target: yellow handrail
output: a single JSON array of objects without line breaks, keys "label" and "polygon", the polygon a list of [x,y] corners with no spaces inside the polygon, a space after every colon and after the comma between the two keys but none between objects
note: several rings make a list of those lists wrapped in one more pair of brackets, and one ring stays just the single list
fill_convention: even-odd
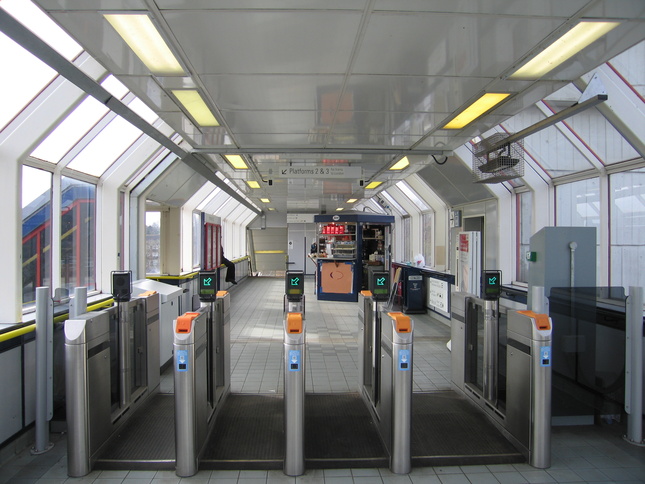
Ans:
[{"label": "yellow handrail", "polygon": [[[35,331],[36,327],[35,323],[29,325],[15,330],[0,334],[0,342],[4,342],[31,332]],[[114,300],[111,298],[93,305],[87,307],[87,311],[94,311],[114,305]],[[63,322],[69,318],[69,313],[64,313],[54,318],[52,322],[57,323]]]}]

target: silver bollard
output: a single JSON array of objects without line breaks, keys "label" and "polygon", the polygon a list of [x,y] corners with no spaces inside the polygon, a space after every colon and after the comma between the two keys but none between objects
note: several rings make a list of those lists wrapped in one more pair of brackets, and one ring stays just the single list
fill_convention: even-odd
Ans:
[{"label": "silver bollard", "polygon": [[[382,337],[386,339],[386,344],[391,344],[392,356],[392,362],[391,375],[392,379],[391,392],[391,428],[390,457],[390,470],[396,474],[408,474],[411,470],[411,435],[412,413],[413,351],[413,321],[407,316],[401,313],[384,312],[383,317]],[[389,325],[386,321],[385,313],[389,318]]]},{"label": "silver bollard", "polygon": [[69,304],[69,319],[75,319],[82,314],[87,313],[87,287],[76,287],[74,290],[74,296],[70,299]]},{"label": "silver bollard", "polygon": [[509,311],[508,316],[507,343],[507,397],[506,428],[526,451],[530,465],[537,468],[548,468],[551,464],[551,435],[552,327],[550,318],[545,314],[539,314],[532,311]]},{"label": "silver bollard", "polygon": [[190,477],[198,471],[198,449],[196,448],[195,407],[195,321],[202,313],[189,312],[177,318],[174,322],[174,375],[175,397],[175,435],[176,457],[176,475],[180,477]]},{"label": "silver bollard", "polygon": [[284,406],[285,448],[284,474],[290,476],[300,476],[305,472],[304,452],[304,421],[305,377],[305,330],[301,313],[287,313],[284,322]]},{"label": "silver bollard", "polygon": [[645,445],[642,432],[642,416],[643,404],[642,400],[643,382],[643,371],[642,367],[643,355],[643,345],[642,341],[643,327],[643,287],[630,286],[626,312],[626,318],[627,326],[626,335],[625,410],[628,415],[628,432],[624,439],[630,443],[641,446]]},{"label": "silver bollard", "polygon": [[497,402],[497,393],[498,379],[497,375],[498,367],[499,328],[498,317],[498,306],[499,302],[496,298],[495,300],[484,300],[484,329],[485,335],[484,340],[485,342],[483,354],[483,378],[484,398],[493,404]]},{"label": "silver bollard", "polygon": [[49,293],[49,287],[37,287],[36,292],[36,411],[35,434],[35,445],[31,450],[32,454],[37,455],[45,453],[53,447],[53,443],[49,442],[49,422],[53,414],[53,303]]}]

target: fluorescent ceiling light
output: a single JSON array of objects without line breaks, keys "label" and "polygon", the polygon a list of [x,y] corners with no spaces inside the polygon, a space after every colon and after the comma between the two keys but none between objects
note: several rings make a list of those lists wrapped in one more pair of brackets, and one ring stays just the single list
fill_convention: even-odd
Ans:
[{"label": "fluorescent ceiling light", "polygon": [[260,198],[260,202],[261,201],[264,203],[270,203],[270,200],[267,198]]},{"label": "fluorescent ceiling light", "polygon": [[350,198],[352,199],[349,199],[345,202],[349,204],[354,203],[358,200],[354,198]]},{"label": "fluorescent ceiling light", "polygon": [[344,208],[340,207],[335,210],[337,211],[343,211],[343,209]]},{"label": "fluorescent ceiling light", "polygon": [[147,14],[104,14],[105,18],[112,26],[150,71],[159,75],[185,75],[185,72],[165,42]]},{"label": "fluorescent ceiling light", "polygon": [[376,188],[384,182],[378,181],[374,181],[370,183],[364,188],[369,189],[374,189]]},{"label": "fluorescent ceiling light", "polygon": [[511,94],[509,93],[486,93],[463,111],[443,127],[443,129],[459,129],[464,127],[483,114],[488,111]]},{"label": "fluorescent ceiling light", "polygon": [[546,48],[526,64],[516,71],[509,77],[512,79],[538,79],[607,33],[620,24],[617,22],[582,21]]},{"label": "fluorescent ceiling light", "polygon": [[393,166],[388,169],[390,170],[401,170],[405,168],[410,164],[408,159],[407,156],[401,159],[394,164]]},{"label": "fluorescent ceiling light", "polygon": [[256,181],[252,180],[248,180],[247,183],[249,187],[255,189],[259,189],[260,187],[259,183]]},{"label": "fluorescent ceiling light", "polygon": [[274,211],[276,209],[272,207],[268,207],[269,212],[270,211]]},{"label": "fluorescent ceiling light", "polygon": [[233,168],[241,170],[242,169],[248,169],[248,166],[244,160],[240,155],[224,155],[227,160],[231,165]]},{"label": "fluorescent ceiling light", "polygon": [[192,117],[199,126],[219,126],[219,123],[210,110],[197,90],[172,90],[172,92]]}]

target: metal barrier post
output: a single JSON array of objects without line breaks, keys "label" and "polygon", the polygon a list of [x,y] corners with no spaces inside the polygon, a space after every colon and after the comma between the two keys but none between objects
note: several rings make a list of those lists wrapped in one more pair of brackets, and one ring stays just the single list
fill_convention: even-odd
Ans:
[{"label": "metal barrier post", "polygon": [[484,330],[485,334],[484,341],[485,341],[483,355],[483,380],[484,398],[494,404],[497,402],[498,368],[499,326],[498,319],[498,300],[484,300]]},{"label": "metal barrier post", "polygon": [[74,293],[73,298],[70,299],[69,304],[69,319],[75,319],[82,314],[87,313],[87,287],[74,287]]},{"label": "metal barrier post", "polygon": [[625,410],[628,415],[628,432],[624,440],[636,445],[645,445],[642,433],[642,415],[643,405],[642,401],[643,381],[643,371],[642,367],[643,353],[642,335],[643,331],[643,287],[630,286],[627,304],[626,319],[627,326],[626,333]]},{"label": "metal barrier post", "polygon": [[304,415],[305,385],[305,332],[301,313],[287,313],[284,322],[284,404],[285,448],[284,474],[291,476],[300,476],[305,472],[304,454]]},{"label": "metal barrier post", "polygon": [[67,320],[64,327],[65,337],[66,393],[68,439],[68,475],[72,477],[82,477],[90,472],[89,414],[88,393],[86,388],[87,384],[87,343],[85,333],[86,320]]},{"label": "metal barrier post", "polygon": [[36,292],[36,414],[35,437],[35,445],[30,452],[35,455],[42,454],[48,451],[53,447],[53,443],[49,442],[49,422],[53,414],[53,304],[49,292],[49,287],[37,287]]},{"label": "metal barrier post", "polygon": [[195,440],[196,431],[195,424],[196,415],[195,408],[195,326],[194,321],[201,313],[186,313],[174,320],[174,375],[175,397],[175,433],[176,455],[176,475],[182,477],[189,477],[195,474],[198,468],[197,455],[198,451]]},{"label": "metal barrier post", "polygon": [[392,361],[391,433],[390,460],[390,470],[396,474],[408,474],[411,470],[411,448],[413,357],[413,322],[409,317],[401,313],[387,313],[391,320],[388,330],[384,327],[383,332],[384,337],[389,338],[391,335]]},{"label": "metal barrier post", "polygon": [[507,376],[507,399],[506,422],[507,430],[526,449],[530,466],[538,468],[548,468],[551,464],[551,432],[552,326],[550,318],[545,314],[539,314],[532,311],[512,311],[508,313]]}]

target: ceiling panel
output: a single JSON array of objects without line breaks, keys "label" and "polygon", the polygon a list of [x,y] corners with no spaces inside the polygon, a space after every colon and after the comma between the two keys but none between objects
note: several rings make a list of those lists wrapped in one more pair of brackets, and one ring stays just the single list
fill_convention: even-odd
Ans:
[{"label": "ceiling panel", "polygon": [[201,74],[254,73],[342,73],[346,69],[357,29],[361,20],[361,13],[349,11],[338,12],[316,11],[270,11],[260,10],[238,11],[187,10],[183,11],[164,11],[164,17],[194,69]]},{"label": "ceiling panel", "polygon": [[[468,166],[453,159],[443,166],[436,165],[427,153],[446,154],[525,109],[645,38],[645,3],[641,0],[475,0],[190,0],[35,0],[104,66],[114,74],[186,140],[185,149],[212,156],[213,163],[236,182],[258,206],[266,207],[256,199],[267,194],[276,210],[335,210],[350,191],[357,196],[372,196],[376,191],[364,192],[356,180],[315,180],[282,179],[269,172],[277,166],[324,164],[328,159],[361,166],[365,182],[374,177],[389,183],[419,170],[449,205],[491,197],[488,188],[473,184]],[[186,76],[164,77],[151,75],[101,15],[109,10],[148,12],[188,72]],[[542,79],[525,81],[507,79],[514,69],[584,17],[620,19],[622,25]],[[199,88],[222,126],[209,128],[197,127],[176,103],[171,88]],[[461,130],[443,130],[443,124],[486,91],[512,93],[505,102]],[[258,166],[244,172],[233,171],[218,153],[234,151],[245,155]],[[413,150],[421,153],[409,169],[393,174],[386,170],[393,161]],[[251,191],[244,180],[273,176],[274,185]]]}]

